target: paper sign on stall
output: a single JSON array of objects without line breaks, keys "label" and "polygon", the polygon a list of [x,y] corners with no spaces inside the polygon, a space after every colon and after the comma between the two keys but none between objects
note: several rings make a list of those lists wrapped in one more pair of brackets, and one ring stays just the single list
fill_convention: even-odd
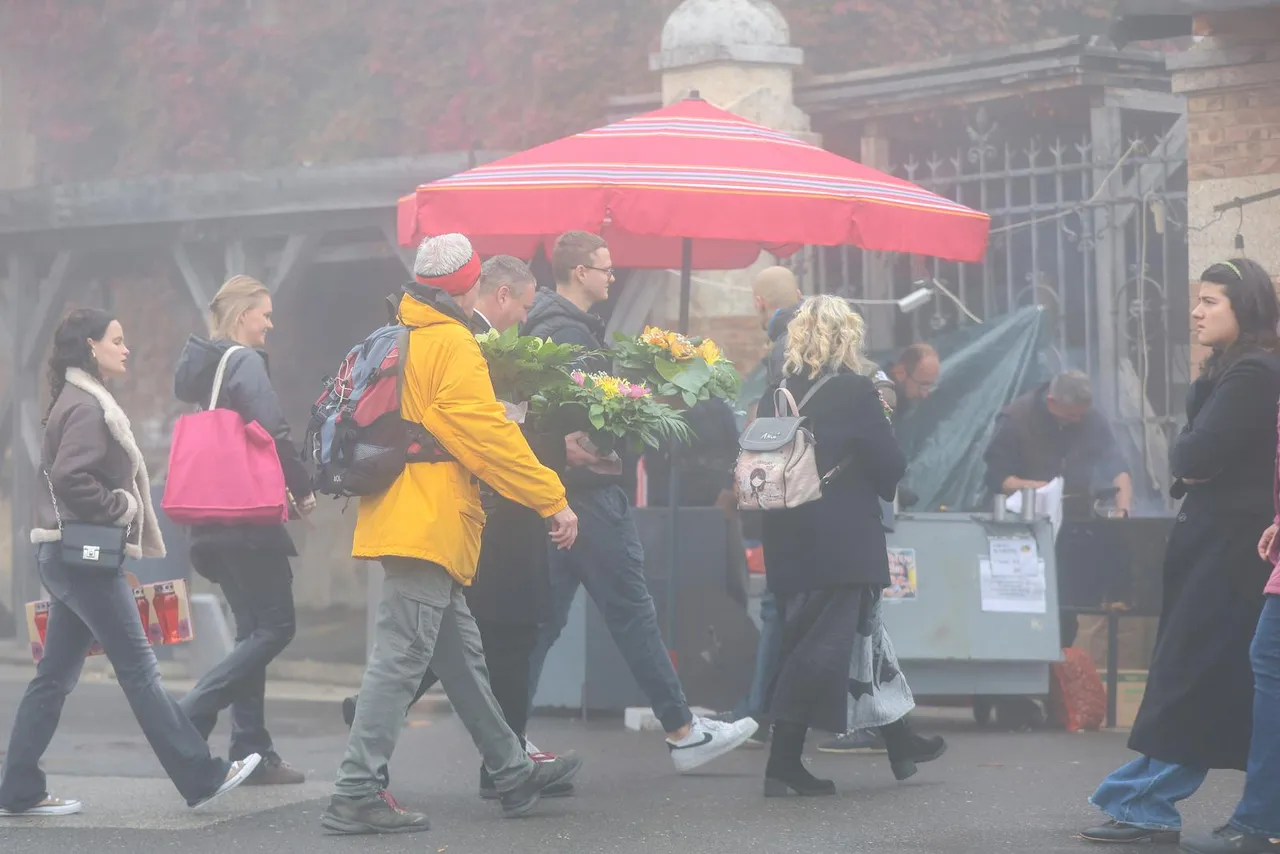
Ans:
[{"label": "paper sign on stall", "polygon": [[989,555],[979,557],[981,605],[983,612],[1024,613],[1047,613],[1045,561],[1039,557],[1035,541],[1029,538],[991,538]]}]

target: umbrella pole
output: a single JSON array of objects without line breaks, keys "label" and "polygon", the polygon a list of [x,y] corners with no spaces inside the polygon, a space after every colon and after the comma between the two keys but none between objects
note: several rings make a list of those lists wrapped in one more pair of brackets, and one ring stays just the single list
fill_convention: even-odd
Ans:
[{"label": "umbrella pole", "polygon": [[[677,523],[680,493],[679,481],[681,444],[673,441],[671,448],[671,461],[668,483],[668,506],[670,515],[668,553],[668,571],[666,603],[666,626],[667,644],[674,665],[678,664],[675,649],[677,586],[679,552]],[[686,237],[682,242],[682,259],[680,286],[678,332],[686,336],[689,331],[692,271],[692,240]]]}]

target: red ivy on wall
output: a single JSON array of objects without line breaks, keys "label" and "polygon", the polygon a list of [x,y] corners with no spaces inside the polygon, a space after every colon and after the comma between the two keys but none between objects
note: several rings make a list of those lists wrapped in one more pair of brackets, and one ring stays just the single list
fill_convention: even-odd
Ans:
[{"label": "red ivy on wall", "polygon": [[[659,81],[646,67],[666,17],[679,0],[379,0],[375,2],[293,0],[0,0],[0,48],[27,93],[45,181],[86,180],[163,172],[241,169],[471,148],[520,149],[599,123],[611,95],[657,90]],[[827,72],[914,61],[1104,26],[1112,0],[917,0],[887,4],[878,0],[775,0],[791,25],[794,43],[806,49],[808,71]]]}]

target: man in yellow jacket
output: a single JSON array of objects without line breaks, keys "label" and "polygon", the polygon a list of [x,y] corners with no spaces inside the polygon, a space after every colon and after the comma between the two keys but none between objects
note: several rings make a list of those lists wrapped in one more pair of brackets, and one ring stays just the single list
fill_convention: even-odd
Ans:
[{"label": "man in yellow jacket", "polygon": [[410,463],[385,493],[361,499],[352,556],[382,561],[385,577],[375,636],[336,789],[321,825],[336,833],[399,833],[429,830],[427,816],[401,809],[384,790],[377,770],[387,764],[403,724],[404,712],[429,665],[434,669],[460,718],[467,725],[501,798],[504,815],[517,816],[532,810],[544,789],[570,781],[581,761],[571,755],[535,764],[505,722],[489,685],[479,633],[462,592],[475,573],[485,518],[479,499],[478,481],[549,520],[551,541],[559,548],[570,548],[577,536],[577,521],[558,476],[538,462],[516,424],[508,421],[494,394],[485,360],[467,323],[476,301],[481,262],[464,235],[447,234],[423,241],[415,263],[415,281],[406,286],[399,308],[400,321],[411,329],[404,367],[401,404],[402,418],[422,425],[453,456],[453,461]]}]

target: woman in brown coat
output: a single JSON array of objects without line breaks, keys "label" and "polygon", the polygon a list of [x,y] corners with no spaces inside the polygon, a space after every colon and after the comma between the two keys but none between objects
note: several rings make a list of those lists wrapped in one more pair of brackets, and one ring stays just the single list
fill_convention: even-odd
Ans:
[{"label": "woman in brown coat", "polygon": [[46,418],[41,459],[43,484],[34,497],[38,524],[32,531],[42,583],[52,597],[42,659],[17,711],[0,782],[0,816],[61,816],[80,812],[81,802],[49,796],[39,762],[57,729],[65,698],[77,684],[87,651],[95,639],[100,643],[155,754],[189,806],[197,807],[241,784],[259,765],[257,754],[235,763],[212,757],[204,740],[162,686],[156,660],[122,567],[113,573],[64,564],[60,544],[64,523],[127,527],[125,554],[135,558],[164,556],[164,547],[150,498],[150,481],[127,417],[105,386],[105,379],[125,376],[128,353],[120,323],[109,314],[90,308],[71,312],[57,329],[50,363],[51,407]]}]

